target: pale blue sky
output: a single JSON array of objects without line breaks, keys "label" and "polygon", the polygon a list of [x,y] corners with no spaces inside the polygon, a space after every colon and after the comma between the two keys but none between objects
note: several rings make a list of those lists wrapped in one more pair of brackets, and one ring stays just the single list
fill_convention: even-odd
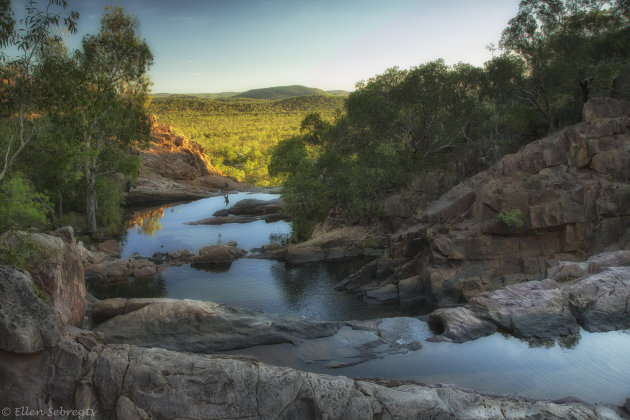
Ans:
[{"label": "pale blue sky", "polygon": [[[236,91],[272,86],[298,84],[330,90],[339,89],[352,90],[357,81],[369,78],[393,66],[406,68],[443,57],[449,65],[460,61],[481,65],[492,56],[485,47],[490,43],[498,43],[501,32],[518,10],[518,0],[446,0],[438,1],[416,0],[237,0],[69,0],[69,7],[80,12],[80,34],[95,33],[105,6],[109,4],[119,5],[139,19],[141,26],[141,36],[146,39],[155,57],[155,63],[150,72],[154,92],[189,93]],[[78,46],[76,39],[71,45]]]}]

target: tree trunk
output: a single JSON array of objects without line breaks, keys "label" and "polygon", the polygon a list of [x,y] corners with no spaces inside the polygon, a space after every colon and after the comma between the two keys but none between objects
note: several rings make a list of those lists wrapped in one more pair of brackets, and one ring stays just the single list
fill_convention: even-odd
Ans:
[{"label": "tree trunk", "polygon": [[86,168],[87,189],[86,195],[87,200],[87,230],[89,234],[96,232],[97,227],[96,220],[97,199],[96,194],[95,184],[96,178],[96,171],[92,165]]}]

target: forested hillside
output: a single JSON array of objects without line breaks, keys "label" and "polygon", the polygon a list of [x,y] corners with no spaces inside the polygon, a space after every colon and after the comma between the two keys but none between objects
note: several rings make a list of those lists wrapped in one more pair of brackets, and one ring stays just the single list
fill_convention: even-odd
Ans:
[{"label": "forested hillside", "polygon": [[159,121],[170,124],[178,128],[188,137],[200,143],[211,158],[212,164],[239,180],[262,186],[277,185],[281,180],[277,177],[270,177],[267,169],[271,154],[271,148],[281,140],[299,134],[301,121],[308,113],[319,112],[324,120],[331,121],[336,113],[343,105],[343,98],[338,96],[309,95],[274,101],[236,98],[212,99],[173,96],[167,97],[154,97],[149,110],[157,115]]},{"label": "forested hillside", "polygon": [[285,201],[294,221],[294,231],[299,238],[308,237],[315,223],[323,219],[331,208],[340,208],[348,220],[361,220],[382,215],[384,196],[402,188],[424,194],[427,203],[463,179],[496,162],[503,154],[514,151],[532,140],[579,121],[583,104],[592,97],[630,98],[630,7],[627,1],[583,1],[538,0],[521,2],[519,11],[502,34],[498,50],[493,47],[495,57],[480,67],[460,63],[451,67],[439,59],[410,69],[393,68],[358,85],[348,98],[343,113],[332,123],[316,114],[310,115],[303,121],[304,133],[280,143],[275,149],[270,165],[271,176],[288,175],[284,190]]}]

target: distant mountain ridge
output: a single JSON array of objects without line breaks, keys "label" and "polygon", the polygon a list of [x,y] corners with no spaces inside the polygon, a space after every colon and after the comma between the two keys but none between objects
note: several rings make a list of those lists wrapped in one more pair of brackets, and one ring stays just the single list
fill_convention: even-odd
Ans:
[{"label": "distant mountain ridge", "polygon": [[292,85],[288,86],[281,86],[265,88],[253,89],[243,92],[200,93],[183,94],[157,93],[151,95],[156,98],[169,97],[190,97],[214,99],[225,98],[238,98],[255,99],[278,100],[286,99],[303,96],[321,95],[324,96],[347,96],[350,92],[343,90],[337,90],[325,91],[321,89],[308,87],[301,85]]}]

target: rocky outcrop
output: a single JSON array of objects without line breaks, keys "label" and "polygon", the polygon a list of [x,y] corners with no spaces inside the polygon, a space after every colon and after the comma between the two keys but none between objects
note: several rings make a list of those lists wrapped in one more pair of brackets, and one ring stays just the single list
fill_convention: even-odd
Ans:
[{"label": "rocky outcrop", "polygon": [[111,259],[93,264],[87,263],[85,267],[85,281],[104,281],[125,279],[129,277],[133,277],[141,279],[153,278],[157,273],[158,268],[155,263],[143,258],[132,258],[123,260],[119,259]]},{"label": "rocky outcrop", "polygon": [[140,156],[142,164],[138,177],[126,194],[126,204],[133,204],[197,199],[215,195],[227,184],[230,191],[242,191],[247,188],[231,178],[225,177],[223,173],[212,165],[205,154],[202,146],[195,142],[188,139],[167,124],[158,124],[154,119],[152,129],[153,140],[149,150],[136,150]]},{"label": "rocky outcrop", "polygon": [[223,264],[228,264],[245,255],[246,251],[235,246],[223,245],[209,245],[200,249],[198,255],[193,257],[191,263],[198,266],[202,265]]},{"label": "rocky outcrop", "polygon": [[[580,327],[592,332],[603,332],[630,328],[630,316],[628,312],[628,302],[630,298],[630,265],[621,267],[599,267],[594,274],[587,274],[581,278],[560,282],[551,278],[540,281],[531,281],[508,286],[491,292],[485,292],[472,298],[465,307],[437,309],[428,318],[429,325],[441,336],[459,342],[471,340],[500,331],[506,332],[518,337],[528,339],[554,339],[579,335]],[[614,258],[603,254],[592,259],[596,261],[616,261],[621,256],[617,252]],[[571,263],[563,263],[563,270],[575,273],[580,270],[581,263],[575,263],[576,268],[571,269]],[[630,251],[625,251],[626,258],[630,257]]]},{"label": "rocky outcrop", "polygon": [[[106,344],[100,334],[69,327],[64,329],[58,314],[34,295],[29,277],[13,268],[2,266],[0,270],[1,281],[0,306],[0,387],[3,405],[13,410],[25,407],[62,417],[87,417],[100,419],[188,418],[193,419],[222,418],[324,418],[337,419],[396,418],[513,418],[525,416],[554,419],[620,419],[625,408],[588,404],[573,400],[551,402],[502,397],[476,393],[449,386],[430,386],[391,380],[359,380],[302,372],[287,368],[270,366],[252,359],[237,357],[184,353],[124,344]],[[168,314],[168,308],[161,305],[176,301],[119,300],[102,303],[95,313],[105,320],[101,326],[118,319],[133,322],[129,317],[150,308],[158,310],[146,315]],[[385,340],[394,340],[399,334],[399,328],[381,323],[379,327]],[[225,308],[222,316],[232,318],[234,326],[244,314]],[[250,325],[273,335],[273,326],[259,318],[263,325]],[[176,334],[179,328],[186,328],[191,318],[186,317],[169,331]],[[277,329],[276,333],[290,334],[285,325]],[[371,327],[357,324],[352,331]],[[21,413],[12,411],[9,416],[20,417]]]},{"label": "rocky outcrop", "polygon": [[255,346],[256,345],[295,342],[306,339],[334,335],[339,327],[340,323],[311,321],[304,319],[265,314],[261,312],[236,308],[214,303],[185,300],[155,299],[115,299],[98,302],[94,305],[92,313],[95,321],[102,321],[94,330],[103,334],[108,343],[125,343],[149,347],[156,346],[172,350],[202,352],[206,353]]},{"label": "rocky outcrop", "polygon": [[36,353],[48,348],[52,348],[60,339],[63,328],[63,321],[57,312],[53,311],[40,299],[33,292],[34,282],[30,275],[8,266],[0,266],[0,351],[22,354],[29,354]]},{"label": "rocky outcrop", "polygon": [[[587,102],[584,108],[585,121],[540,140],[530,143],[517,153],[506,156],[493,166],[456,186],[415,216],[415,220],[391,235],[388,254],[395,263],[392,270],[382,273],[368,268],[338,287],[367,296],[386,296],[385,302],[424,297],[435,303],[446,306],[466,302],[480,293],[513,284],[545,278],[547,268],[561,261],[580,261],[599,252],[630,248],[630,116],[628,104],[610,99]],[[391,294],[394,287],[400,292],[397,300]],[[400,286],[406,281],[411,282],[411,295],[409,285]]]},{"label": "rocky outcrop", "polygon": [[212,217],[186,223],[192,225],[220,225],[232,223],[249,223],[258,220],[264,220],[267,222],[274,222],[282,220],[289,220],[288,216],[283,213],[284,205],[282,199],[267,200],[269,201],[254,199],[243,199],[238,202],[229,208],[220,210],[214,213]]},{"label": "rocky outcrop", "polygon": [[7,232],[0,240],[11,246],[20,241],[25,241],[32,244],[34,254],[29,262],[28,270],[33,279],[34,284],[48,297],[48,302],[60,315],[64,322],[73,325],[82,325],[85,309],[85,293],[84,272],[81,252],[75,243],[72,227],[66,227],[55,230],[51,234],[14,232]]}]

